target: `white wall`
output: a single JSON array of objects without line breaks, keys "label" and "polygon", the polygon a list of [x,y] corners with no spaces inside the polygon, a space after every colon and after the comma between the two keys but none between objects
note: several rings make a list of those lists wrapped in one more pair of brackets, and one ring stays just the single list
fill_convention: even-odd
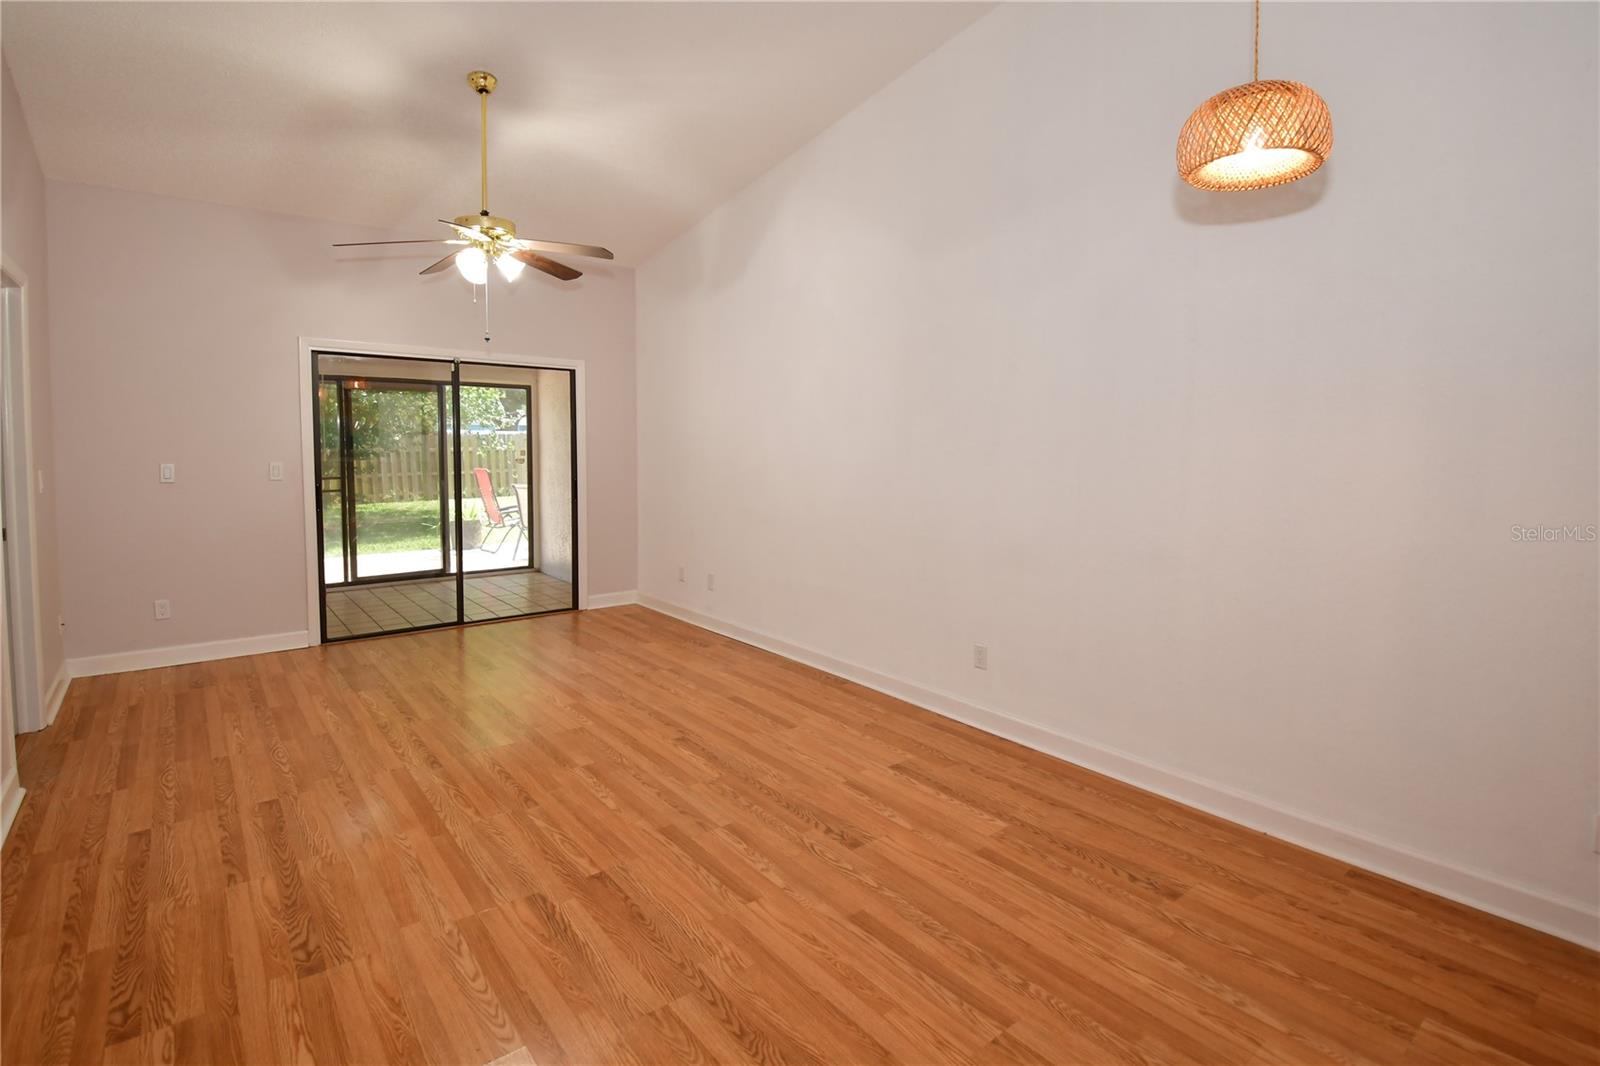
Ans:
[{"label": "white wall", "polygon": [[[307,628],[298,341],[301,336],[459,349],[481,347],[481,310],[455,272],[419,279],[428,253],[330,249],[330,241],[364,239],[364,231],[304,219],[80,185],[49,184],[52,357],[56,376],[55,431],[61,493],[59,523],[69,658],[299,631]],[[493,295],[494,352],[586,360],[589,580],[594,594],[633,589],[636,545],[632,271],[591,263],[580,281],[563,286],[534,273]],[[159,485],[156,470],[163,461],[177,464],[177,484]],[[154,621],[152,600],[170,598],[172,619]],[[282,483],[266,479],[269,461],[286,464]]]},{"label": "white wall", "polygon": [[[1330,164],[1309,181],[1253,195],[1199,194],[1174,177],[1174,139],[1190,108],[1249,74],[1249,5],[1012,5],[985,17],[639,268],[640,593],[928,695],[936,703],[1002,712],[1022,735],[1259,823],[1578,938],[1595,939],[1597,889],[1597,545],[1516,542],[1511,526],[1597,523],[1596,7],[1591,4],[1269,4],[1261,73],[1311,83],[1331,104],[1337,140]],[[971,668],[973,643],[991,646],[992,670]]]}]

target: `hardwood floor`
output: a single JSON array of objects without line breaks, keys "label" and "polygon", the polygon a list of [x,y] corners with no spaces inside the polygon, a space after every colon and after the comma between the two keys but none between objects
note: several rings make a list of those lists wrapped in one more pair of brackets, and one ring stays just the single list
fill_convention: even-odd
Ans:
[{"label": "hardwood floor", "polygon": [[618,608],[75,681],[57,723],[21,749],[28,797],[3,852],[3,1058],[5,1062],[440,1063],[1574,1063],[1600,1060],[1600,955],[1256,834],[641,608]]}]

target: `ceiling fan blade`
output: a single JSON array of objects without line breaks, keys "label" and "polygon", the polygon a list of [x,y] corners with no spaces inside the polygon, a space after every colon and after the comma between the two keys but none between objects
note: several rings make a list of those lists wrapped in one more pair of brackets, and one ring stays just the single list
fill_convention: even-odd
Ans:
[{"label": "ceiling fan blade", "polygon": [[414,240],[400,240],[357,242],[349,242],[335,243],[331,247],[349,247],[404,244],[460,243],[460,241],[440,239],[416,239]]},{"label": "ceiling fan blade", "polygon": [[463,226],[453,221],[442,219],[437,219],[436,221],[451,227],[462,234],[469,236],[482,236],[476,228],[472,227]]},{"label": "ceiling fan blade", "polygon": [[446,269],[451,266],[457,253],[452,253],[432,264],[418,273],[424,275],[436,273]]},{"label": "ceiling fan blade", "polygon": [[518,238],[517,243],[530,250],[582,256],[609,260],[614,259],[613,252],[600,246],[523,238]]},{"label": "ceiling fan blade", "polygon": [[566,265],[525,250],[513,250],[509,253],[515,258],[527,265],[562,280],[574,280],[582,276],[581,272]]}]

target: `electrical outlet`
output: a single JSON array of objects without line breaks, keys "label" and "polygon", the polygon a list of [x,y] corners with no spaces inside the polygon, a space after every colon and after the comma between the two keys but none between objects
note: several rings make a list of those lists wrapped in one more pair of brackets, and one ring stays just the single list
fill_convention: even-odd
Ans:
[{"label": "electrical outlet", "polygon": [[706,579],[706,589],[709,591],[714,591],[715,587],[715,578],[713,573],[708,572]]},{"label": "electrical outlet", "polygon": [[168,620],[171,616],[171,610],[170,601],[166,599],[158,599],[154,601],[154,617],[158,620]]},{"label": "electrical outlet", "polygon": [[678,568],[678,581],[681,583],[686,582],[686,566],[680,565]]},{"label": "electrical outlet", "polygon": [[159,468],[159,481],[162,483],[174,483],[176,479],[175,472],[175,465],[170,463],[162,463]]},{"label": "electrical outlet", "polygon": [[987,646],[983,644],[974,644],[973,649],[973,665],[975,669],[984,670],[988,670],[989,666],[989,650]]},{"label": "electrical outlet", "polygon": [[280,461],[269,462],[268,475],[269,480],[274,481],[279,481],[283,480],[283,463]]}]

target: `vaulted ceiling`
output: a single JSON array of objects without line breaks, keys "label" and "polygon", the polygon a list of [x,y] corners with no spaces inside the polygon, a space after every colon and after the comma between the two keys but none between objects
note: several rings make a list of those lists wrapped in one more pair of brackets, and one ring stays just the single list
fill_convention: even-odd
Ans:
[{"label": "vaulted ceiling", "polygon": [[607,244],[623,263],[637,263],[986,11],[987,3],[51,3],[8,1],[0,9],[0,36],[46,176],[434,236],[435,218],[473,212],[478,208],[477,105],[465,74],[487,68],[501,79],[490,110],[490,207],[533,236]]}]

